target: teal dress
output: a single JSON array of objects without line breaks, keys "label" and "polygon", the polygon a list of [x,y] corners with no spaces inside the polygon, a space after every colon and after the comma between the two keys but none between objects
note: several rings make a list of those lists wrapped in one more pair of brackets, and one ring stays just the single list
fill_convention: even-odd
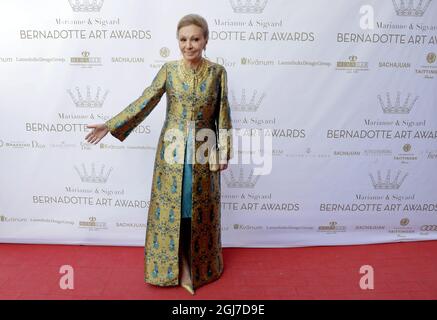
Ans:
[{"label": "teal dress", "polygon": [[183,175],[182,190],[182,205],[181,203],[182,218],[192,218],[192,161],[188,161],[189,159],[191,160],[193,155],[193,146],[192,141],[193,143],[192,128],[188,132],[187,142],[185,145],[185,154]]}]

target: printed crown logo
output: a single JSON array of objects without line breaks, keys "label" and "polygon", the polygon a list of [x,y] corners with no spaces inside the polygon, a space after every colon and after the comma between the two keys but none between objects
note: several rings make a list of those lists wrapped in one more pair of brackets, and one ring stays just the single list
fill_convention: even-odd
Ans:
[{"label": "printed crown logo", "polygon": [[259,14],[262,13],[267,4],[267,0],[262,1],[260,0],[230,0],[230,3],[235,13],[255,13]]},{"label": "printed crown logo", "polygon": [[74,166],[74,167],[80,178],[82,182],[93,183],[106,183],[112,170],[112,167],[108,170],[105,173],[105,165],[102,165],[99,174],[96,173],[95,165],[93,162],[91,165],[91,173],[88,173],[88,172],[84,164],[82,162],[81,166],[82,170],[81,170],[76,166]]},{"label": "printed crown logo", "polygon": [[383,110],[384,113],[389,114],[409,114],[411,110],[412,109],[419,98],[419,96],[417,96],[410,102],[412,94],[411,96],[410,92],[401,106],[401,94],[398,90],[394,104],[393,103],[389,92],[386,93],[386,101],[384,102],[381,96],[382,95],[378,95],[378,100],[380,105]]},{"label": "printed crown logo", "polygon": [[241,99],[240,102],[238,102],[233,91],[231,89],[231,103],[233,110],[240,111],[248,111],[253,112],[257,111],[257,110],[261,104],[265,96],[264,92],[258,99],[256,98],[257,94],[257,92],[255,89],[254,91],[250,100],[251,101],[246,101],[246,94],[245,89],[242,89]]},{"label": "printed crown logo", "polygon": [[371,173],[369,174],[372,181],[372,183],[375,189],[385,189],[383,190],[392,189],[399,189],[402,184],[407,176],[408,176],[408,173],[404,173],[406,174],[399,180],[401,173],[399,169],[394,179],[392,179],[391,174],[391,170],[388,170],[385,180],[382,180],[380,170],[378,170],[377,173],[377,181]]},{"label": "printed crown logo", "polygon": [[99,87],[98,86],[97,91],[94,97],[91,96],[91,91],[90,86],[86,86],[86,94],[85,99],[82,95],[78,87],[74,88],[76,89],[76,94],[75,96],[71,90],[67,90],[67,91],[76,107],[85,108],[100,108],[102,107],[107,96],[109,92],[107,89],[102,97],[100,97],[101,88]]},{"label": "printed crown logo", "polygon": [[101,8],[103,5],[104,0],[69,0],[70,5],[74,12],[99,12]]},{"label": "printed crown logo", "polygon": [[430,4],[432,0],[392,0],[397,15],[400,16],[406,16],[419,17],[423,16]]},{"label": "printed crown logo", "polygon": [[254,169],[252,168],[250,173],[248,177],[244,179],[244,172],[242,167],[240,167],[239,171],[238,180],[235,178],[233,170],[230,168],[227,169],[229,177],[226,174],[223,176],[225,181],[226,185],[231,188],[254,188],[256,184],[260,177],[260,175],[255,176],[253,175]]}]

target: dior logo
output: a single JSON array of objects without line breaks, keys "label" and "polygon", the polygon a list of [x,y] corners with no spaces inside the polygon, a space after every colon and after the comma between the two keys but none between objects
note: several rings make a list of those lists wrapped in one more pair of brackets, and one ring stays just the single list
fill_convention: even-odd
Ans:
[{"label": "dior logo", "polygon": [[76,96],[70,89],[67,91],[76,107],[85,108],[100,108],[102,107],[109,92],[107,89],[102,97],[100,97],[101,88],[99,87],[98,86],[94,97],[91,96],[91,90],[89,84],[86,88],[86,93],[85,97],[82,95],[78,87],[75,87],[76,92]]},{"label": "dior logo", "polygon": [[393,0],[393,4],[397,15],[400,16],[406,16],[419,17],[423,16],[432,1],[433,0]]},{"label": "dior logo", "polygon": [[252,168],[248,176],[244,178],[244,172],[243,167],[240,166],[239,169],[238,179],[236,179],[233,171],[234,171],[230,166],[227,171],[223,176],[224,179],[227,186],[231,188],[254,188],[260,177],[260,175],[258,175],[254,176],[254,169]]},{"label": "dior logo", "polygon": [[405,173],[399,181],[399,178],[401,174],[401,172],[399,169],[394,179],[391,178],[391,170],[388,170],[384,181],[383,179],[382,181],[380,169],[377,172],[377,180],[375,180],[374,176],[370,173],[369,175],[371,179],[373,185],[375,189],[385,189],[383,190],[392,189],[399,189],[402,184],[407,176],[408,176],[408,173]]},{"label": "dior logo", "polygon": [[384,113],[389,114],[409,114],[419,98],[419,96],[415,96],[414,99],[411,99],[412,96],[409,92],[401,106],[401,94],[398,90],[394,104],[389,92],[386,93],[386,100],[384,101],[381,95],[377,96],[379,103]]},{"label": "dior logo", "polygon": [[106,183],[110,174],[112,170],[112,166],[109,170],[105,171],[105,165],[102,165],[98,174],[96,172],[95,165],[93,162],[91,165],[91,172],[89,173],[85,166],[82,162],[81,166],[82,170],[81,170],[76,166],[74,166],[74,167],[80,178],[82,182],[93,183]]},{"label": "dior logo", "polygon": [[261,1],[263,0],[230,0],[230,3],[235,13],[254,13],[258,14],[262,13],[267,4],[267,0]]},{"label": "dior logo", "polygon": [[105,0],[69,0],[70,5],[74,12],[99,12],[103,5],[104,1]]},{"label": "dior logo", "polygon": [[242,88],[241,98],[239,102],[237,100],[233,91],[231,89],[231,101],[232,109],[238,111],[246,111],[253,112],[257,111],[257,110],[265,97],[265,93],[264,93],[259,97],[257,99],[257,92],[258,91],[254,90],[252,95],[250,101],[246,101],[246,90]]}]

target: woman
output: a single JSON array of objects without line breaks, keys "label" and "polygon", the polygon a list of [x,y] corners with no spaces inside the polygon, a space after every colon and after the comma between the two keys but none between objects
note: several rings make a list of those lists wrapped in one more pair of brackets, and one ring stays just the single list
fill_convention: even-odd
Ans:
[{"label": "woman", "polygon": [[[166,119],[159,138],[155,159],[145,244],[145,281],[151,284],[163,286],[181,285],[194,295],[194,289],[219,278],[223,270],[223,262],[221,245],[220,180],[220,171],[227,169],[227,163],[232,156],[231,118],[227,95],[227,76],[225,68],[202,57],[202,51],[206,49],[209,33],[207,22],[201,16],[190,14],[180,19],[177,29],[177,36],[183,59],[165,63],[158,73],[149,87],[145,89],[141,96],[118,114],[103,124],[90,125],[86,127],[94,129],[85,137],[88,142],[96,144],[109,132],[120,141],[124,140],[140,122],[144,120],[158,103],[165,91],[167,98]],[[201,129],[211,129],[217,136],[218,146],[223,159],[218,171],[212,171],[208,162],[199,163],[193,158],[205,142],[194,139]],[[177,163],[168,161],[169,153],[165,151],[173,144],[164,135],[171,130],[179,130],[183,137],[183,147],[171,149],[171,157],[185,161]],[[205,155],[208,160],[211,153],[207,148]]]}]

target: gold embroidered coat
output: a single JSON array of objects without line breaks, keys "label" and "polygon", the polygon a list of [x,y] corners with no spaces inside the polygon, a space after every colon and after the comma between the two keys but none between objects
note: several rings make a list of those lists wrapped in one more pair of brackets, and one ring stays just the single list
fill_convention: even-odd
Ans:
[{"label": "gold embroidered coat", "polygon": [[[141,96],[130,104],[118,114],[105,123],[113,136],[122,141],[129,135],[134,128],[148,116],[165,92],[167,97],[166,117],[157,146],[148,214],[145,247],[145,282],[162,286],[178,285],[179,269],[179,257],[178,253],[180,233],[183,167],[183,163],[168,163],[164,157],[165,149],[171,142],[164,139],[167,129],[179,129],[183,134],[185,143],[187,143],[188,123],[195,124],[195,132],[202,128],[211,128],[218,135],[218,129],[232,129],[231,117],[227,94],[227,73],[223,66],[202,58],[202,62],[197,71],[186,68],[182,60],[165,63],[155,77],[151,85],[144,90]],[[208,163],[201,164],[195,162],[193,166],[192,186],[191,261],[191,275],[194,289],[219,278],[223,270],[223,264],[221,240],[220,172],[210,172]],[[227,150],[225,154],[228,161],[232,156],[232,136],[225,143]],[[185,145],[174,152],[174,157],[184,159]],[[195,154],[202,141],[195,141]]]}]

